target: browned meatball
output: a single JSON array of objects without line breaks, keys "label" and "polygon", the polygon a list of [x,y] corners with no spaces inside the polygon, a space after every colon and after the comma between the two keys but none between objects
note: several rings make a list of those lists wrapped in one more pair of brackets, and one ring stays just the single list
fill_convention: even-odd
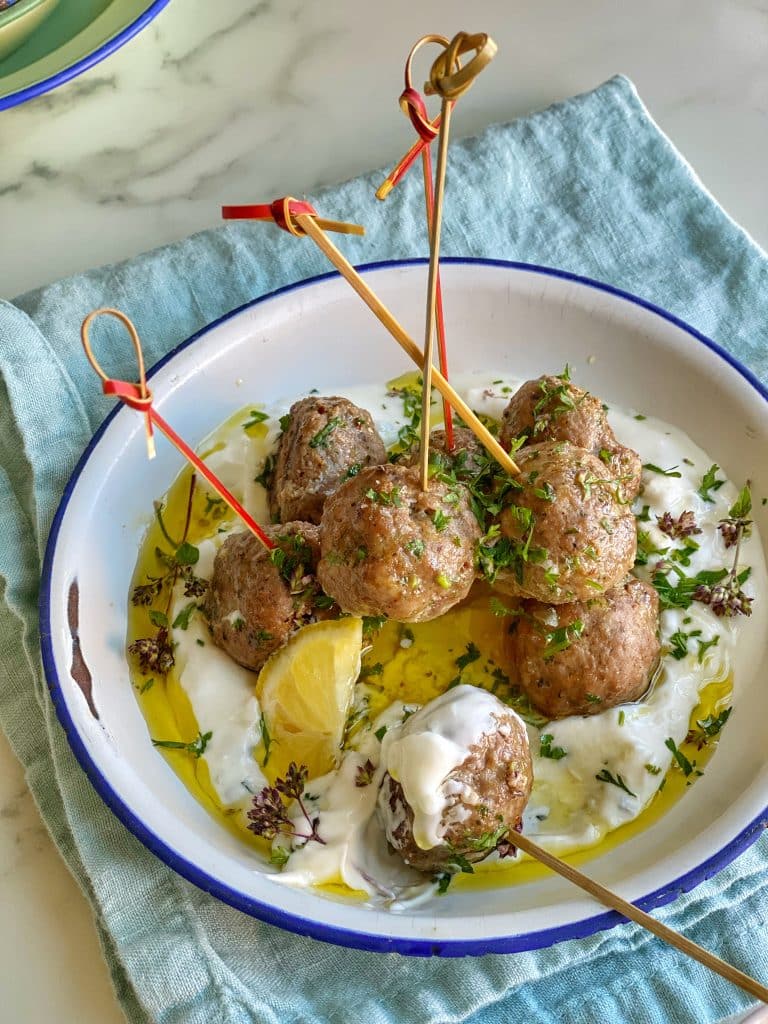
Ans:
[{"label": "browned meatball", "polygon": [[[534,777],[526,727],[517,715],[486,691],[469,686],[454,687],[410,717],[382,752],[388,768],[379,796],[379,810],[389,842],[409,865],[426,872],[459,870],[462,857],[471,862],[481,861],[506,841],[518,824],[530,793]],[[417,802],[420,786],[412,784],[421,769],[421,753],[435,734],[449,742],[463,731],[465,739],[456,747],[466,755],[442,780],[436,780],[438,791],[426,794],[433,797],[427,815]],[[398,758],[394,756],[399,738],[405,736],[412,747]],[[409,802],[406,791],[417,807]],[[421,780],[428,786],[433,780]],[[397,782],[391,772],[400,776]]]},{"label": "browned meatball", "polygon": [[293,404],[289,412],[290,420],[279,441],[270,491],[270,509],[274,519],[281,522],[299,520],[319,524],[326,498],[335,491],[343,480],[367,466],[383,464],[386,460],[386,450],[369,413],[343,398],[335,397],[308,397]]},{"label": "browned meatball", "polygon": [[344,611],[357,615],[384,616],[403,622],[425,621],[439,616],[466,596],[474,579],[474,546],[480,532],[463,485],[430,480],[427,492],[421,492],[417,470],[399,464],[367,468],[345,482],[326,502],[321,524],[321,558],[317,572],[322,586]]},{"label": "browned meatball", "polygon": [[626,498],[630,500],[636,496],[640,486],[642,466],[639,455],[635,451],[620,444],[608,422],[605,411],[599,399],[575,385],[563,377],[545,375],[537,379],[525,382],[510,400],[503,415],[499,441],[509,450],[517,438],[525,437],[527,443],[537,443],[551,440],[568,441],[595,454],[605,463],[609,475],[620,482]]},{"label": "browned meatball", "polygon": [[251,532],[241,532],[229,536],[217,553],[206,601],[206,611],[213,640],[237,662],[252,670],[259,670],[272,653],[283,645],[297,628],[314,619],[318,614],[327,615],[332,604],[321,592],[315,574],[320,552],[318,527],[308,523],[293,522],[278,526],[267,527],[265,531],[279,546],[270,554]]},{"label": "browned meatball", "polygon": [[[430,454],[430,464],[454,473],[458,480],[468,480],[474,478],[487,462],[485,450],[472,431],[465,427],[454,427],[454,452],[448,452],[446,445],[446,434],[444,429],[440,428],[432,431],[429,438]],[[407,453],[407,465],[419,466],[419,451]]]},{"label": "browned meatball", "polygon": [[[500,514],[500,538],[482,544],[479,553],[480,566],[496,587],[515,596],[533,597],[546,603],[558,604],[595,597],[623,579],[633,566],[636,552],[636,526],[629,504],[624,504],[618,483],[607,475],[607,467],[596,456],[567,442],[546,442],[521,449],[515,457],[521,472],[516,479],[520,489],[511,491],[508,504]],[[485,561],[485,554],[489,554],[490,574]]]},{"label": "browned meatball", "polygon": [[523,614],[513,622],[507,641],[511,676],[525,692],[534,706],[549,719],[595,714],[622,703],[639,699],[647,689],[660,652],[658,633],[658,595],[651,585],[632,577],[621,585],[587,602],[551,606],[532,601],[523,602]]}]

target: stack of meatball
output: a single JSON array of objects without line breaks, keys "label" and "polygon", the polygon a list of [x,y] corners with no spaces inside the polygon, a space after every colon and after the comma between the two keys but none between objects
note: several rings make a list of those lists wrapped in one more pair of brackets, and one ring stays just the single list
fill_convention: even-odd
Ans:
[{"label": "stack of meatball", "polygon": [[[342,612],[414,623],[436,618],[466,597],[481,568],[491,585],[514,599],[507,641],[509,675],[547,719],[593,714],[643,695],[659,656],[657,595],[652,587],[630,575],[636,552],[636,524],[630,506],[640,487],[640,456],[617,442],[600,401],[562,377],[544,376],[524,384],[505,408],[499,440],[514,454],[520,473],[505,483],[503,507],[480,525],[476,489],[490,461],[470,431],[459,427],[454,451],[448,454],[443,430],[430,436],[437,464],[455,471],[435,473],[422,492],[415,457],[391,464],[369,413],[342,398],[307,397],[294,404],[279,443],[269,489],[273,525],[267,531],[278,547],[270,554],[249,532],[229,536],[217,554],[206,608],[214,641],[243,666],[257,671],[301,624]],[[493,737],[478,737],[484,771],[498,774],[495,784],[485,779],[483,793],[494,792],[492,813],[513,829],[530,790],[530,754],[522,764],[529,783],[521,786],[519,770],[511,782],[504,757],[486,756],[495,748]],[[387,835],[405,858],[426,871],[446,862],[446,853],[478,859],[477,838],[468,827],[464,843],[453,834],[449,845],[416,854],[398,792],[399,827]],[[474,770],[467,762],[454,770],[458,780]],[[515,742],[516,762],[520,767],[520,742]]]}]

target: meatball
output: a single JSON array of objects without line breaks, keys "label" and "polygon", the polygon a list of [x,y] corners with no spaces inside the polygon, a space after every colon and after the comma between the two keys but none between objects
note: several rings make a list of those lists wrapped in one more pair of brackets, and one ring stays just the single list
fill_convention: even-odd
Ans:
[{"label": "meatball", "polygon": [[[473,480],[488,462],[484,448],[471,430],[465,427],[454,427],[454,452],[448,452],[446,445],[446,434],[444,429],[440,428],[432,431],[429,438],[430,454],[430,464],[454,473],[458,480]],[[419,466],[419,449],[409,453],[407,461],[408,465]]]},{"label": "meatball", "polygon": [[518,824],[531,791],[533,776],[526,726],[516,714],[487,691],[463,684],[447,691],[411,716],[401,728],[384,736],[382,755],[386,770],[379,796],[379,812],[390,844],[410,866],[426,872],[458,870],[462,860],[481,861],[506,840]]},{"label": "meatball", "polygon": [[524,601],[523,614],[514,621],[506,642],[511,676],[524,691],[538,711],[550,719],[595,714],[622,703],[639,699],[647,689],[660,653],[658,634],[659,604],[655,588],[631,576],[622,584],[587,602],[548,606],[535,601]]},{"label": "meatball", "polygon": [[608,422],[605,411],[599,399],[570,382],[565,376],[545,376],[525,382],[510,400],[503,414],[499,440],[505,448],[510,449],[514,441],[522,437],[529,443],[537,443],[551,440],[568,441],[597,455],[604,463],[610,476],[620,481],[625,496],[629,501],[637,495],[640,486],[642,466],[639,455],[635,451],[620,444]]},{"label": "meatball", "polygon": [[267,527],[265,533],[277,543],[278,557],[268,551],[251,532],[242,532],[230,535],[217,552],[206,600],[206,611],[213,641],[241,665],[252,670],[260,669],[272,653],[283,645],[297,628],[316,618],[319,608],[322,615],[328,615],[331,602],[322,595],[315,574],[320,552],[318,527],[308,523],[293,522],[278,526]]},{"label": "meatball", "polygon": [[386,462],[386,450],[369,413],[343,398],[335,397],[309,397],[292,404],[289,414],[290,420],[279,441],[270,489],[270,510],[274,520],[282,522],[298,520],[319,524],[326,498],[336,490],[342,481],[362,468]]},{"label": "meatball", "polygon": [[461,484],[448,484],[432,478],[425,493],[421,491],[417,469],[390,464],[367,468],[344,483],[326,502],[321,523],[321,558],[317,572],[323,588],[345,611],[356,615],[385,616],[403,622],[425,621],[439,616],[466,596],[474,579],[474,546],[481,533],[470,507],[467,491]]},{"label": "meatball", "polygon": [[515,596],[531,597],[555,605],[594,597],[620,582],[633,567],[636,551],[636,523],[629,505],[623,502],[617,481],[606,476],[607,468],[596,456],[570,443],[551,441],[523,448],[515,455],[520,471],[516,480],[518,488],[508,493],[509,504],[500,512],[500,536],[484,541],[479,550],[479,562],[487,578],[500,589]]}]

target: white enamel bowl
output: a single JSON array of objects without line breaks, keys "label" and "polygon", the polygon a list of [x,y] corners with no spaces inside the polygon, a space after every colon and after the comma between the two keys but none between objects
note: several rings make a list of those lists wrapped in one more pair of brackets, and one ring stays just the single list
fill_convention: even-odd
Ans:
[{"label": "white enamel bowl", "polygon": [[[53,699],[76,756],[110,809],[159,857],[193,883],[246,912],[291,930],[346,945],[418,955],[461,955],[529,949],[588,934],[619,921],[557,878],[496,890],[451,893],[415,910],[392,914],[284,887],[270,878],[268,869],[203,811],[153,747],[129,679],[124,651],[128,589],[153,498],[163,493],[181,468],[180,456],[161,440],[157,460],[147,465],[141,417],[124,407],[110,414],[73,474],[55,521],[46,556],[41,603],[43,654]],[[455,372],[487,368],[521,378],[557,371],[568,361],[578,382],[610,402],[637,408],[684,428],[737,482],[750,477],[756,496],[768,495],[768,397],[755,378],[709,341],[662,311],[607,287],[558,272],[511,264],[446,261],[443,277],[452,366]],[[185,343],[152,371],[152,384],[160,413],[193,445],[241,406],[317,387],[322,394],[349,385],[387,380],[411,368],[405,356],[342,280],[333,275],[281,291],[235,312]],[[662,821],[589,865],[595,877],[647,909],[664,903],[710,876],[750,844],[767,823],[768,757],[763,726],[768,709],[764,653],[749,678],[738,678],[735,710],[707,772]],[[421,262],[368,268],[366,275],[373,287],[417,338],[423,321],[426,269]],[[66,598],[75,578],[80,590],[80,641],[92,678],[96,719],[70,673],[72,649]],[[768,537],[768,509],[755,502],[762,537]]]}]

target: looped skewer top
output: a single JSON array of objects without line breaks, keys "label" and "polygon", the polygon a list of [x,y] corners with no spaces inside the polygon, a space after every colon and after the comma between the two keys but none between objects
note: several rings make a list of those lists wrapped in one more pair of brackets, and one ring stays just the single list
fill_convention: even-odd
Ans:
[{"label": "looped skewer top", "polygon": [[[153,395],[146,383],[146,372],[140,339],[134,324],[126,314],[113,308],[101,308],[92,312],[84,319],[81,329],[81,337],[84,350],[90,364],[101,380],[104,394],[115,396],[132,409],[144,414],[146,421],[147,447],[149,459],[155,457],[153,423],[158,428],[244,523],[247,527],[268,550],[274,549],[276,545],[197,454],[173,429],[153,407]],[[90,329],[93,322],[99,315],[110,315],[119,320],[126,328],[130,336],[136,353],[139,371],[139,384],[109,378],[94,355],[90,337]]]},{"label": "looped skewer top", "polygon": [[324,230],[345,234],[364,235],[365,230],[361,225],[320,218],[312,205],[308,202],[287,196],[266,204],[230,205],[222,207],[222,218],[227,220],[250,219],[264,221],[272,221],[280,228],[297,237],[305,236],[306,232],[297,221],[298,216],[312,216]]},{"label": "looped skewer top", "polygon": [[[455,101],[469,89],[477,76],[493,59],[497,52],[496,43],[485,33],[470,34],[460,31],[436,59],[431,68],[429,81],[425,83],[424,90],[428,95],[440,95],[444,100]],[[475,51],[475,56],[462,67],[459,62],[459,57],[471,51]]]},{"label": "looped skewer top", "polygon": [[[439,44],[444,50],[450,46],[450,42],[446,37],[436,34],[429,34],[420,38],[411,49],[407,58],[404,71],[404,90],[399,99],[399,103],[402,110],[409,118],[412,125],[422,141],[426,143],[432,142],[438,135],[440,122],[439,115],[433,120],[429,118],[423,98],[413,86],[412,77],[412,66],[415,55],[424,45]],[[460,65],[457,60],[455,67],[456,71],[460,70]]]},{"label": "looped skewer top", "polygon": [[[141,343],[135,326],[128,316],[121,311],[113,308],[107,307],[92,311],[84,320],[81,327],[81,339],[84,350],[90,364],[102,381],[104,393],[115,395],[132,408],[145,414],[145,425],[148,459],[153,459],[156,455],[151,414],[150,414],[153,398],[152,393],[146,383],[146,373]],[[139,374],[139,384],[134,384],[110,379],[95,357],[90,338],[90,329],[94,320],[101,315],[112,316],[124,325],[130,336],[136,354]]]}]

